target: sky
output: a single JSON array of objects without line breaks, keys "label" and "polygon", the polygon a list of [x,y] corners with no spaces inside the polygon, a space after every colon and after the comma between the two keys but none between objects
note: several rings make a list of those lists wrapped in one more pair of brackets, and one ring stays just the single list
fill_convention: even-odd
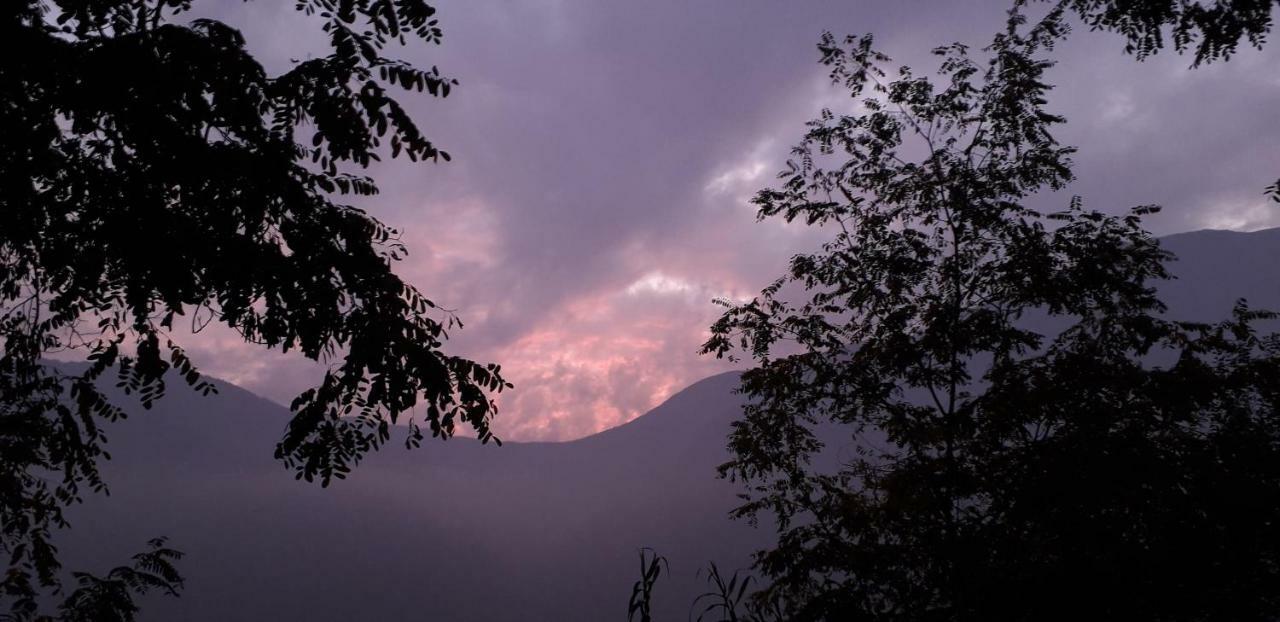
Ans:
[{"label": "sky", "polygon": [[[446,100],[415,93],[401,99],[430,139],[453,156],[451,163],[383,162],[370,170],[383,192],[362,207],[402,232],[411,254],[396,270],[436,302],[455,311],[466,324],[445,345],[448,352],[499,364],[516,388],[502,395],[493,429],[504,440],[568,440],[588,435],[638,417],[690,383],[734,366],[696,353],[719,312],[713,298],[747,298],[781,274],[790,255],[816,248],[823,235],[799,225],[757,220],[748,198],[771,182],[808,121],[825,107],[848,112],[856,102],[829,83],[815,47],[820,35],[874,33],[881,50],[920,73],[937,69],[928,50],[956,40],[980,48],[1002,25],[1008,0],[864,0],[785,2],[778,0],[439,0],[443,45],[409,45],[399,56],[459,79],[460,85]],[[1058,138],[1078,147],[1076,181],[1058,201],[1080,194],[1088,207],[1117,213],[1139,204],[1162,204],[1164,211],[1146,223],[1158,235],[1206,228],[1252,230],[1280,225],[1280,208],[1262,195],[1280,173],[1280,46],[1244,51],[1228,63],[1189,70],[1190,58],[1165,54],[1140,64],[1124,53],[1120,37],[1078,30],[1056,53],[1050,109],[1069,118]],[[284,404],[318,380],[322,370],[295,355],[266,354],[218,330],[206,330],[187,343],[202,370]],[[279,1],[209,0],[186,17],[213,16],[243,30],[250,48],[273,74],[322,49],[320,26]]]}]

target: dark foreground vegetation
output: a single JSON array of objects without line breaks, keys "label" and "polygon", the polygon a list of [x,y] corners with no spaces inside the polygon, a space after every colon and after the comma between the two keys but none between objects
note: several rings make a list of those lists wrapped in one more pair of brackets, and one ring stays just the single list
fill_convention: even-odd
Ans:
[{"label": "dark foreground vegetation", "polygon": [[[1262,47],[1273,22],[1274,0],[1017,1],[1006,25],[980,50],[956,43],[937,48],[938,74],[893,69],[871,36],[823,37],[818,49],[833,81],[847,89],[858,112],[828,111],[809,123],[777,185],[755,195],[760,216],[820,226],[830,239],[746,304],[729,303],[702,351],[752,361],[741,382],[747,404],[729,439],[730,458],[720,472],[747,488],[737,517],[777,524],[777,543],[757,555],[754,580],[709,566],[709,592],[694,608],[705,619],[845,620],[1272,619],[1280,618],[1280,419],[1280,341],[1270,330],[1275,314],[1240,301],[1232,315],[1207,324],[1167,318],[1157,291],[1171,257],[1142,225],[1158,206],[1095,209],[1082,197],[1049,211],[1030,208],[1032,197],[1070,188],[1073,147],[1058,144],[1049,83],[1053,47],[1077,26],[1116,32],[1137,58],[1187,51],[1194,65],[1228,61],[1241,45]],[[452,436],[460,423],[488,442],[495,394],[510,387],[497,367],[446,354],[444,341],[457,320],[390,269],[406,253],[395,232],[341,198],[377,194],[376,183],[358,172],[383,156],[448,160],[404,112],[395,90],[447,96],[456,81],[387,55],[398,44],[441,40],[434,9],[420,0],[300,0],[296,8],[323,23],[327,53],[270,77],[233,28],[212,19],[180,20],[191,0],[19,0],[0,10],[0,38],[17,51],[0,60],[0,542],[6,565],[0,588],[8,619],[132,620],[140,593],[180,593],[179,552],[162,539],[105,575],[63,572],[52,533],[67,526],[64,509],[109,486],[99,472],[110,427],[126,410],[101,388],[106,381],[148,409],[174,378],[202,393],[214,390],[172,335],[177,322],[225,325],[252,343],[332,363],[320,384],[298,396],[274,456],[306,481],[344,479],[366,454],[390,442],[399,421],[406,445]],[[662,558],[645,552],[628,615],[648,621]],[[833,460],[821,439],[834,428],[855,444]],[[81,352],[88,366],[70,374],[47,357]],[[424,415],[418,422],[399,419],[414,406]],[[1280,181],[1265,190],[1280,202]]]},{"label": "dark foreground vegetation", "polygon": [[[1123,217],[1088,209],[1080,196],[1049,214],[1026,207],[1027,199],[1070,184],[1074,148],[1057,144],[1047,71],[1054,45],[1070,34],[1072,14],[1093,28],[1119,32],[1140,60],[1171,46],[1193,52],[1195,65],[1228,60],[1243,40],[1260,47],[1271,24],[1272,2],[1067,2],[1018,4],[1001,33],[977,53],[960,43],[937,48],[937,78],[892,67],[871,36],[822,39],[822,63],[862,106],[860,115],[825,111],[810,124],[776,186],[755,195],[760,217],[798,221],[833,233],[818,252],[792,257],[789,271],[746,304],[729,303],[702,351],[720,356],[746,356],[757,365],[743,375],[744,418],[734,423],[722,476],[743,482],[749,489],[736,517],[777,520],[777,545],[756,555],[755,578],[709,567],[709,592],[692,608],[702,620],[1054,620],[1058,619],[1269,620],[1280,617],[1280,542],[1273,530],[1280,513],[1280,336],[1269,332],[1277,315],[1239,301],[1232,315],[1216,323],[1171,321],[1156,291],[1172,258],[1141,226],[1158,205],[1135,206]],[[632,594],[630,615],[645,621],[663,558],[641,554],[643,573]],[[854,443],[834,460],[822,459],[833,425]],[[1265,190],[1280,202],[1280,181]]]}]

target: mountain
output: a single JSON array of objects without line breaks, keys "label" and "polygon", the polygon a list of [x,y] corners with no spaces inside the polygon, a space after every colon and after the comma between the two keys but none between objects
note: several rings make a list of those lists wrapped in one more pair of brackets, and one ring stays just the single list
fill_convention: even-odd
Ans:
[{"label": "mountain", "polygon": [[1161,240],[1163,246],[1178,258],[1168,266],[1177,278],[1160,286],[1161,297],[1169,308],[1168,316],[1190,321],[1218,321],[1227,316],[1238,298],[1246,298],[1250,306],[1280,311],[1280,227],[1247,233],[1215,230],[1206,230],[1167,236]]},{"label": "mountain", "polygon": [[[696,573],[710,560],[727,569],[747,566],[750,552],[771,542],[771,531],[727,519],[738,485],[714,477],[715,467],[726,459],[725,436],[741,405],[733,373],[702,379],[635,421],[593,436],[565,443],[508,443],[499,448],[460,438],[408,452],[394,445],[373,456],[349,478],[326,489],[294,480],[270,455],[289,415],[282,407],[226,384],[219,395],[203,399],[176,388],[150,412],[140,412],[110,429],[112,461],[104,468],[113,493],[76,507],[61,544],[69,567],[99,570],[121,562],[152,536],[165,535],[187,555],[181,566],[189,584],[181,599],[148,597],[144,606],[145,620],[623,620],[630,587],[639,574],[637,548],[649,545],[669,558],[671,573],[657,587],[658,620],[686,619],[691,601],[706,587]],[[1280,229],[1248,233],[1204,231],[1167,237],[1164,244],[1180,257],[1171,267],[1180,278],[1161,287],[1173,318],[1208,321],[1223,318],[1238,297],[1248,297],[1252,305],[1280,309]]]},{"label": "mountain", "polygon": [[695,572],[709,560],[731,568],[748,565],[748,552],[767,544],[769,533],[725,518],[734,503],[735,485],[715,478],[715,467],[726,459],[723,437],[739,408],[735,374],[724,374],[695,383],[640,419],[600,434],[567,443],[505,443],[501,448],[459,438],[409,451],[394,445],[371,457],[348,479],[325,489],[299,481],[270,457],[288,416],[283,408],[230,385],[206,399],[175,389],[151,411],[138,413],[113,428],[110,445],[114,459],[105,467],[112,494],[77,507],[63,543],[69,567],[100,569],[119,562],[154,535],[165,535],[187,555],[181,566],[189,587],[180,599],[148,598],[144,610],[146,620],[478,620],[623,619],[632,582],[638,577],[637,548],[648,545],[668,556],[673,577],[664,577],[658,590],[665,619],[683,619],[703,586]]}]

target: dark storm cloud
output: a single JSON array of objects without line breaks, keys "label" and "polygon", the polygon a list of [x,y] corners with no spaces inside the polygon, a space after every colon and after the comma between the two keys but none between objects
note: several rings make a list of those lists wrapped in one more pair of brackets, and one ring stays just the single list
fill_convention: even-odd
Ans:
[{"label": "dark storm cloud", "polygon": [[[745,198],[770,181],[806,122],[823,106],[850,106],[850,100],[828,85],[814,46],[820,32],[876,33],[881,47],[898,60],[932,71],[928,49],[956,39],[980,47],[1001,25],[1007,2],[847,1],[791,3],[737,0],[496,2],[447,0],[440,3],[444,46],[409,48],[406,57],[459,78],[462,86],[445,101],[416,96],[408,103],[428,134],[454,155],[453,163],[423,166],[391,161],[375,169],[385,192],[367,205],[371,213],[404,230],[412,254],[401,270],[441,303],[459,310],[468,325],[454,340],[464,354],[504,363],[517,385],[497,426],[510,438],[570,438],[633,418],[681,386],[724,367],[694,353],[717,309],[708,303],[713,296],[747,296],[778,274],[790,254],[812,246],[818,237],[800,227],[757,222]],[[1078,181],[1068,192],[1083,195],[1090,206],[1115,211],[1142,203],[1164,203],[1168,210],[1148,224],[1159,233],[1215,227],[1258,228],[1280,222],[1262,202],[1261,190],[1280,173],[1280,149],[1275,141],[1280,101],[1280,53],[1245,53],[1228,64],[1187,72],[1188,59],[1167,55],[1140,65],[1121,53],[1121,42],[1113,36],[1082,33],[1058,51],[1053,106],[1071,119],[1061,138],[1080,147]],[[277,70],[315,49],[320,37],[285,3],[227,3],[214,12],[243,29],[251,45]],[[210,352],[239,381],[284,402],[311,376],[270,364],[236,376],[231,346],[209,342]]]}]

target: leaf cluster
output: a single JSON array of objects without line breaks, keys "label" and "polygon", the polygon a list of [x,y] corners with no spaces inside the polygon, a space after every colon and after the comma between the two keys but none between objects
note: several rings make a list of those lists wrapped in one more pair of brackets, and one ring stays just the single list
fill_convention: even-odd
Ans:
[{"label": "leaf cluster", "polygon": [[[1070,29],[1063,19],[1066,12],[1074,13],[1091,29],[1118,33],[1126,39],[1125,51],[1141,60],[1154,55],[1170,44],[1179,53],[1191,51],[1193,55],[1193,66],[1231,59],[1243,41],[1255,48],[1262,48],[1273,25],[1273,11],[1280,3],[1272,0],[1052,0],[1053,8],[1043,26],[1065,32]],[[1036,0],[1017,0],[1015,5],[1021,7],[1032,4]]]},{"label": "leaf cluster", "polygon": [[[0,290],[0,549],[10,560],[4,586],[56,583],[56,555],[48,541],[49,529],[64,524],[60,507],[77,500],[81,489],[105,490],[95,465],[107,456],[102,424],[124,416],[102,393],[108,370],[115,370],[116,388],[150,408],[174,375],[203,394],[215,390],[171,334],[181,321],[196,333],[215,321],[236,331],[246,342],[330,363],[321,384],[299,396],[275,455],[305,480],[344,478],[364,453],[389,441],[392,425],[408,410],[421,406],[421,422],[411,421],[406,445],[417,445],[427,434],[447,439],[464,423],[488,442],[495,394],[510,386],[498,367],[444,353],[448,331],[462,322],[396,275],[391,266],[408,252],[396,231],[345,200],[378,193],[374,180],[361,172],[387,152],[414,160],[449,159],[419,128],[396,97],[407,90],[445,97],[457,81],[388,55],[393,46],[441,41],[435,9],[421,0],[299,0],[295,7],[328,35],[329,50],[272,77],[248,50],[240,32],[214,19],[180,20],[190,0],[17,0],[0,11],[0,38],[14,51],[0,60]],[[44,365],[46,355],[83,351],[90,365],[82,374]]]},{"label": "leaf cluster", "polygon": [[180,552],[167,548],[165,538],[149,540],[148,550],[133,556],[133,565],[113,568],[103,577],[84,572],[72,573],[77,585],[59,604],[57,616],[39,616],[37,603],[31,597],[34,589],[23,590],[10,615],[0,614],[0,619],[15,622],[133,622],[140,610],[135,597],[155,591],[176,597],[183,587],[183,580],[173,563],[183,556]]}]

